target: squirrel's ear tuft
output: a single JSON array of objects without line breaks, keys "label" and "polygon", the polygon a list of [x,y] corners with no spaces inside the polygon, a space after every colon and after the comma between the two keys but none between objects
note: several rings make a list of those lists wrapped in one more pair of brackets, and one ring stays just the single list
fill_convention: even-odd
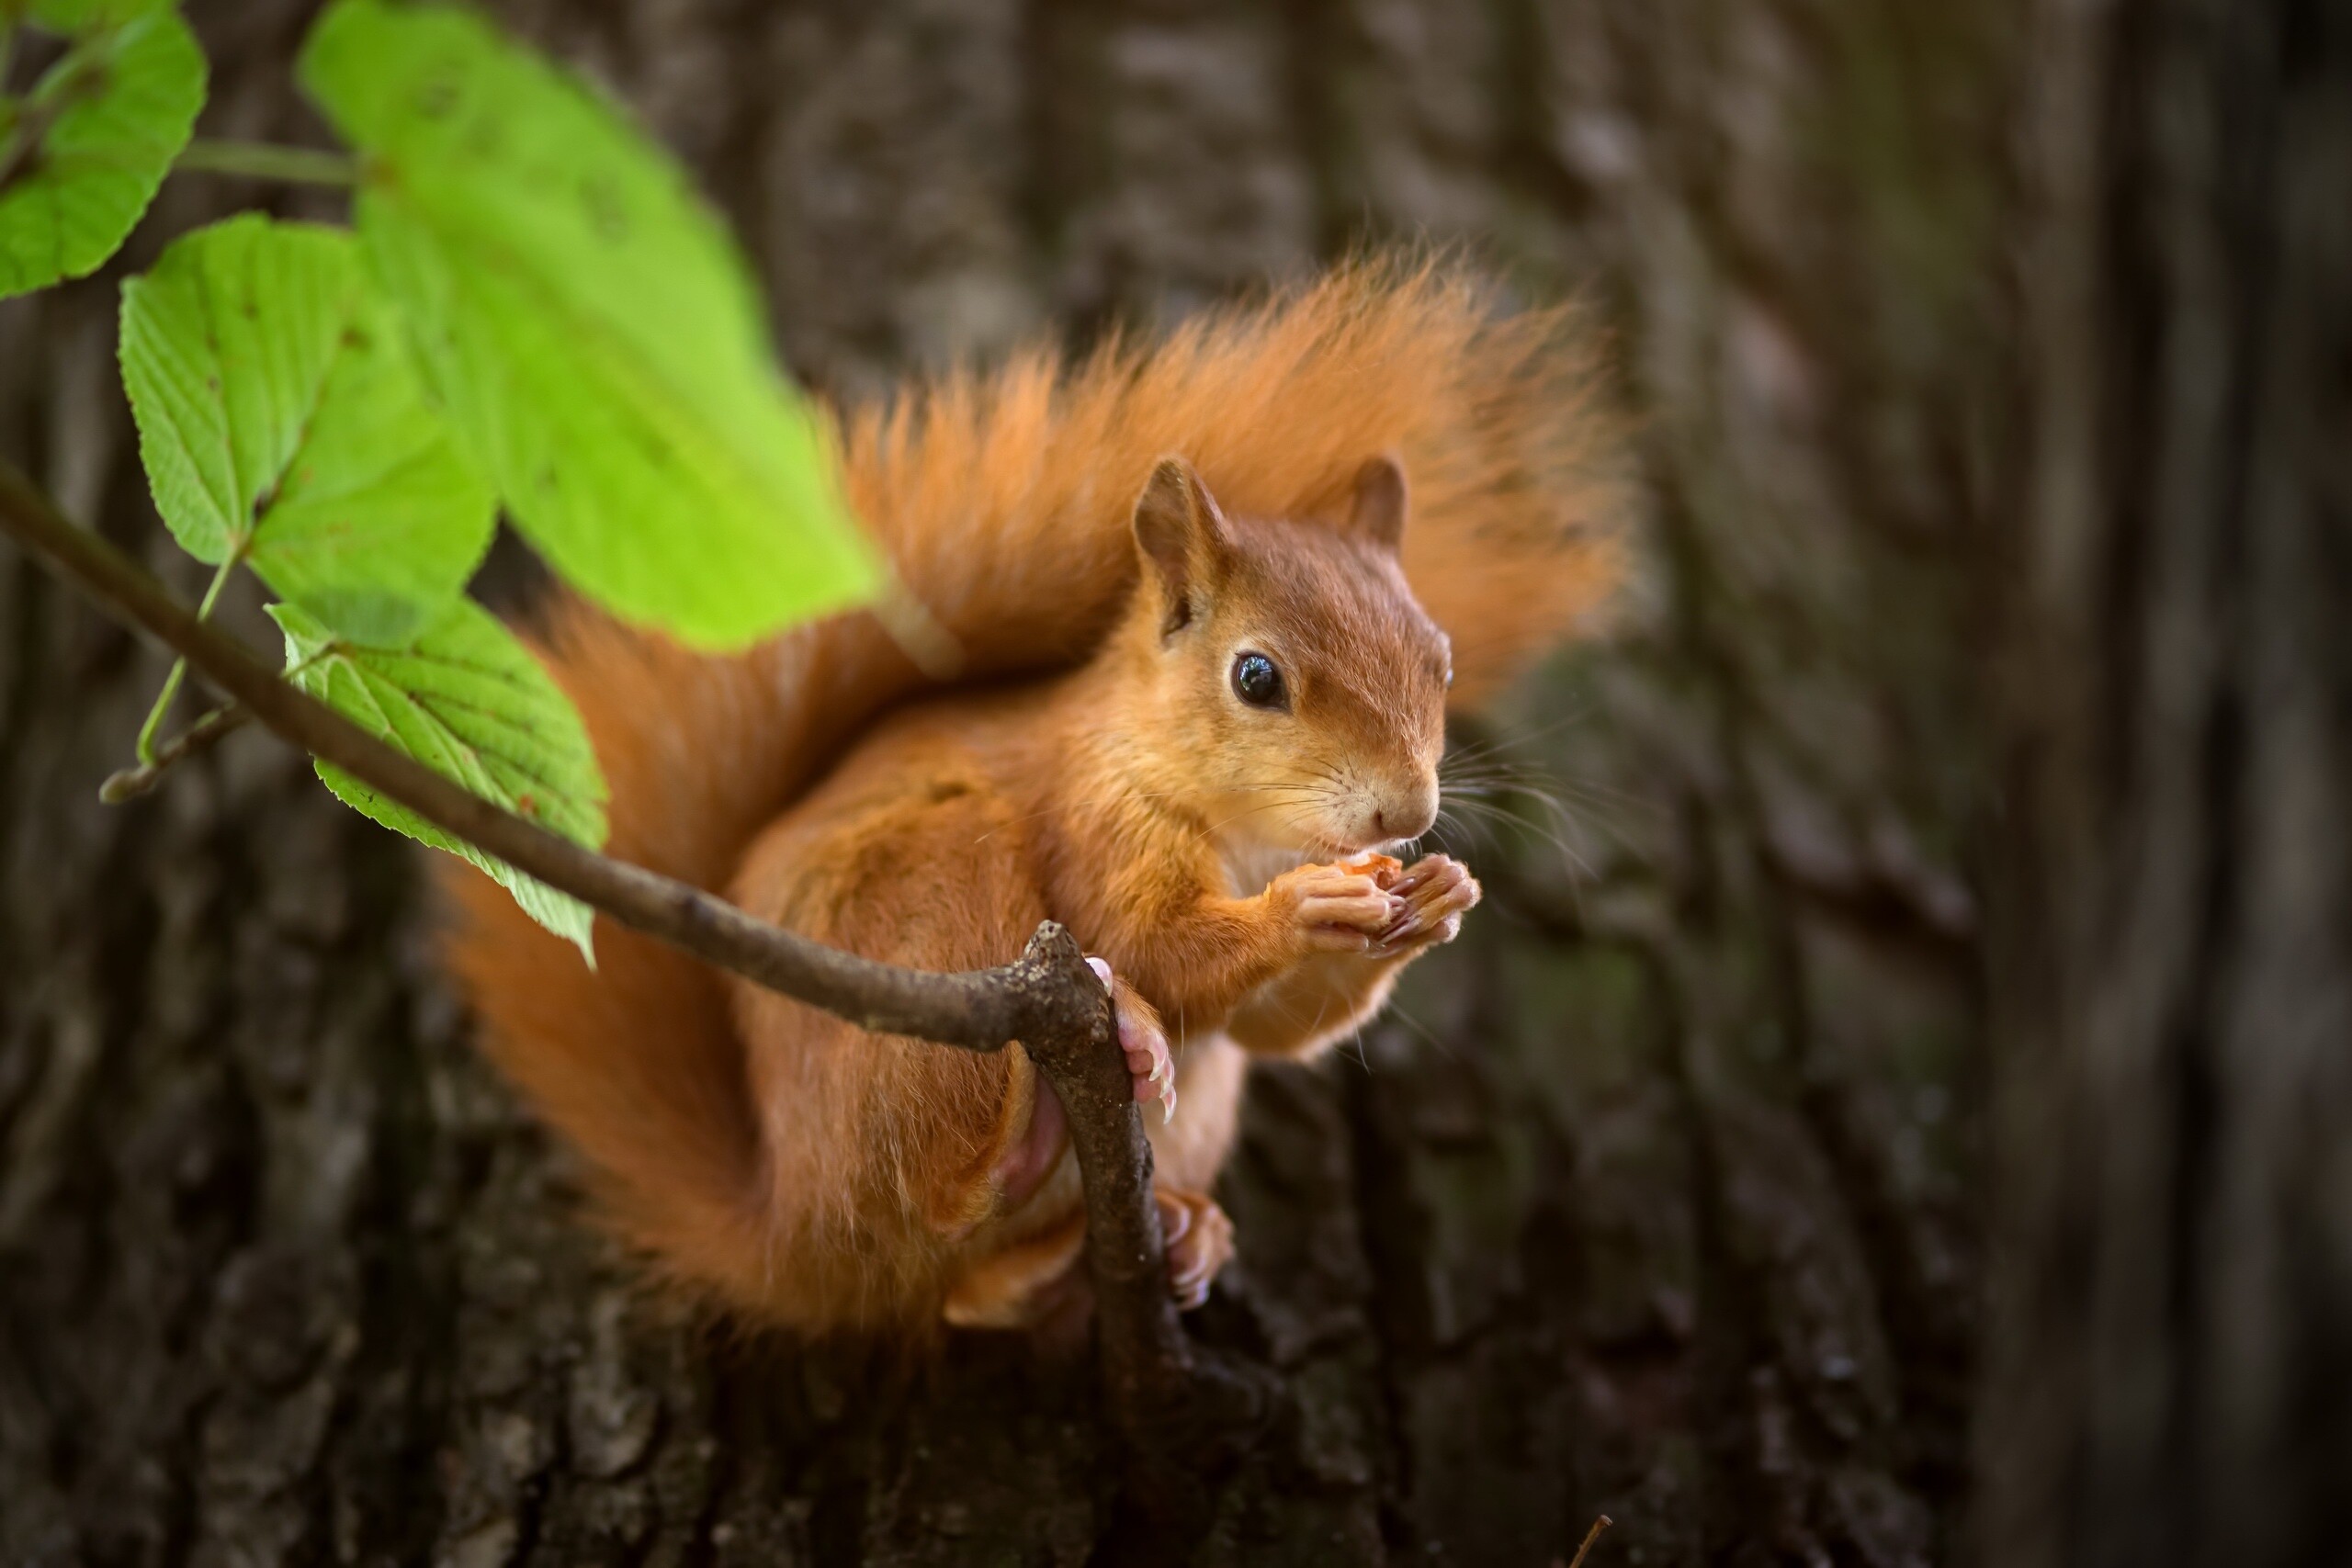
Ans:
[{"label": "squirrel's ear tuft", "polygon": [[1355,475],[1350,528],[1392,552],[1400,547],[1408,509],[1408,492],[1402,467],[1392,456],[1384,454],[1365,460]]},{"label": "squirrel's ear tuft", "polygon": [[1213,497],[1189,463],[1178,457],[1161,458],[1135,505],[1134,528],[1139,549],[1162,586],[1166,616],[1163,630],[1173,633],[1192,619],[1197,598],[1208,589],[1232,544],[1227,525]]}]

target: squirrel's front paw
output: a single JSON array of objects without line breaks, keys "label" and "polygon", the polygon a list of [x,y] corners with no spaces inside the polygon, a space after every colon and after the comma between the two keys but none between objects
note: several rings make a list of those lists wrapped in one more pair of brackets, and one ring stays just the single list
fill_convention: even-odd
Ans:
[{"label": "squirrel's front paw", "polygon": [[1406,908],[1377,938],[1377,951],[1384,954],[1403,953],[1450,942],[1457,935],[1463,915],[1479,902],[1483,890],[1465,866],[1448,856],[1434,853],[1420,860],[1389,883],[1388,893],[1403,900]]},{"label": "squirrel's front paw", "polygon": [[1359,870],[1339,865],[1318,864],[1299,867],[1274,878],[1268,892],[1280,901],[1304,947],[1310,952],[1363,953],[1409,912],[1406,900],[1384,889],[1376,869]]},{"label": "squirrel's front paw", "polygon": [[1138,1102],[1159,1102],[1164,1124],[1172,1122],[1177,1103],[1174,1066],[1166,1037],[1154,1009],[1125,983],[1115,979],[1107,960],[1089,955],[1087,962],[1113,995],[1117,1035],[1132,1077],[1134,1097]]},{"label": "squirrel's front paw", "polygon": [[1170,1272],[1170,1290],[1182,1311],[1191,1311],[1205,1303],[1215,1277],[1231,1258],[1234,1249],[1233,1224],[1213,1199],[1203,1194],[1156,1188],[1154,1195],[1159,1208]]}]

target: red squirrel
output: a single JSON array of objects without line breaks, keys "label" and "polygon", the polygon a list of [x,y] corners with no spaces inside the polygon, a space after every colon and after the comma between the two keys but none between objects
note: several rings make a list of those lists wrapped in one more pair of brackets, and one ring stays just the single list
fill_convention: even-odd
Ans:
[{"label": "red squirrel", "polygon": [[[1453,937],[1479,886],[1457,861],[1390,857],[1432,826],[1447,705],[1487,696],[1601,604],[1622,576],[1620,434],[1599,396],[1593,348],[1570,312],[1498,313],[1476,280],[1438,266],[1368,262],[1269,303],[1202,318],[1154,347],[1115,341],[1076,367],[1034,349],[992,374],[958,373],[831,426],[848,498],[963,659],[957,681],[924,674],[869,613],[832,616],[735,657],[698,655],[567,599],[551,607],[536,646],[585,717],[611,790],[611,852],[725,893],[755,915],[867,956],[937,970],[1005,963],[1050,916],[1098,957],[1152,1141],[1174,1295],[1194,1306],[1232,1251],[1232,1227],[1209,1194],[1234,1138],[1248,1059],[1309,1055],[1360,1028],[1415,956]],[[1059,1107],[1017,1045],[986,1056],[864,1032],[599,920],[594,970],[476,873],[453,869],[449,953],[497,1066],[587,1157],[605,1216],[671,1281],[747,1320],[811,1332],[1023,1325],[1062,1292],[1081,1251],[1083,1213]]]}]

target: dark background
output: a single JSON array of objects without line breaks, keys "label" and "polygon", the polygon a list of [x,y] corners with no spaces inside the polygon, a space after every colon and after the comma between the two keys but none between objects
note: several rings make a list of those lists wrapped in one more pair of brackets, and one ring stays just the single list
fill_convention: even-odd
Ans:
[{"label": "dark background", "polygon": [[[610,85],[695,167],[763,269],[789,364],[842,398],[1045,331],[1076,341],[1307,272],[1365,238],[1460,239],[1532,301],[1584,293],[1612,329],[1651,492],[1641,578],[1610,641],[1570,652],[1471,734],[1551,794],[1466,847],[1491,899],[1354,1051],[1261,1077],[1224,1197],[1242,1246],[1199,1330],[1282,1374],[1295,1399],[1207,1520],[1204,1562],[1550,1563],[1610,1513],[1593,1564],[2326,1563],[2352,1531],[2352,854],[2338,814],[2352,796],[2352,52],[2342,6],[2312,0],[1327,0],[1191,5],[1034,0],[547,0],[497,7],[521,30]],[[978,1343],[922,1369],[679,1324],[573,1216],[575,1174],[482,1069],[430,956],[415,854],[335,805],[276,742],[245,734],[130,808],[97,806],[164,665],[0,549],[0,1562],[1086,1562],[1108,1525],[1113,1467],[1084,1373]],[[200,585],[153,521],[112,361],[115,281],[180,231],[235,204],[334,213],[240,181],[179,176],[124,258],[98,278],[0,308],[0,450],[193,595]],[[216,79],[206,134],[312,140],[286,73],[310,4],[195,0]],[[228,622],[271,645],[249,602]]]}]

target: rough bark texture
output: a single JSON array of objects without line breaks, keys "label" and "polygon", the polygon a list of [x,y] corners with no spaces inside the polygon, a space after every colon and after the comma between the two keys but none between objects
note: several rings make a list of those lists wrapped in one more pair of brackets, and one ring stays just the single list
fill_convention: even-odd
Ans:
[{"label": "rough bark texture", "polygon": [[[1040,328],[1084,334],[1303,271],[1363,235],[1471,236],[1534,297],[1587,286],[1616,323],[1657,499],[1650,570],[1616,644],[1564,660],[1492,727],[1507,764],[1548,775],[1564,808],[1466,845],[1494,896],[1356,1053],[1261,1077],[1224,1200],[1241,1229],[1241,1258],[1197,1324],[1206,1338],[1277,1373],[1293,1397],[1258,1457],[1220,1486],[1201,1561],[1549,1562],[1611,1513],[1595,1563],[1949,1562],[1958,1551],[1976,1272],[1977,919],[1963,859],[1979,799],[1976,577],[1997,395],[2002,127],[2013,9],[1878,0],[1340,0],[1106,6],[1069,0],[537,0],[507,15],[611,84],[701,171],[766,270],[790,361],[844,396]],[[0,1561],[45,1562],[1085,1562],[1104,1536],[1111,1471],[1085,1374],[981,1342],[912,1372],[853,1350],[748,1343],[670,1319],[574,1216],[573,1174],[487,1076],[427,961],[417,865],[260,735],[239,735],[146,802],[99,807],[162,663],[0,554]],[[111,280],[0,308],[0,440],[83,517],[164,563],[113,374]],[[309,5],[224,0],[191,6],[217,63],[213,134],[311,135],[283,74]],[[127,263],[253,187],[187,179],[169,190]]]},{"label": "rough bark texture", "polygon": [[2014,1568],[2162,1562],[2253,1565],[2344,1562],[2352,1536],[2352,20],[2340,5],[2160,0],[2147,5],[2047,6],[2039,54],[2049,63],[2026,154],[2039,176],[2029,288],[2032,445],[2016,543],[2018,602],[2007,640],[2008,809],[1998,892],[1996,1324],[1984,1441],[1988,1560]]}]

